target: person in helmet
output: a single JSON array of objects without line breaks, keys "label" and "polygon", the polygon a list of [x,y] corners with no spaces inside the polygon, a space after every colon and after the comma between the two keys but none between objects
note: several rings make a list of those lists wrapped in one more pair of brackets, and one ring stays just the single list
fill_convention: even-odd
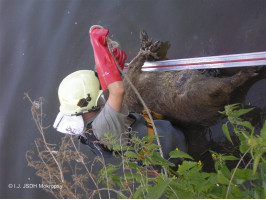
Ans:
[{"label": "person in helmet", "polygon": [[[90,30],[90,34],[91,42],[94,52],[95,61],[97,74],[90,70],[82,70],[74,72],[64,78],[59,87],[58,93],[60,104],[60,111],[55,121],[54,126],[59,132],[76,135],[80,135],[80,139],[82,143],[87,144],[96,155],[108,157],[112,155],[110,150],[98,142],[104,140],[105,133],[113,133],[115,138],[120,143],[128,143],[130,135],[130,130],[138,134],[139,138],[147,135],[148,129],[147,124],[143,116],[137,114],[129,113],[126,109],[122,107],[125,92],[121,76],[114,59],[108,49],[107,44],[107,37],[109,30],[105,29],[100,26],[93,26]],[[165,158],[169,158],[169,152],[177,148],[183,151],[187,151],[187,148],[184,135],[180,130],[172,126],[170,122],[165,120],[155,120],[155,124],[159,135],[161,135],[160,140]],[[120,49],[116,48],[111,50],[119,66],[123,68],[127,55]],[[103,101],[103,91],[109,90],[109,95],[106,102]]]}]

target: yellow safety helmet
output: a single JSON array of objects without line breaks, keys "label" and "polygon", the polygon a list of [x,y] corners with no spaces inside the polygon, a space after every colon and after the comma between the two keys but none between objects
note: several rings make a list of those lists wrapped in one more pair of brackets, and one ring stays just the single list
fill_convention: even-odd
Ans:
[{"label": "yellow safety helmet", "polygon": [[68,115],[79,115],[88,112],[94,111],[98,111],[100,107],[97,104],[98,100],[102,93],[102,90],[100,90],[100,84],[95,72],[90,70],[80,70],[70,74],[62,80],[60,84],[58,89],[58,93],[60,104],[60,110],[63,114]]}]

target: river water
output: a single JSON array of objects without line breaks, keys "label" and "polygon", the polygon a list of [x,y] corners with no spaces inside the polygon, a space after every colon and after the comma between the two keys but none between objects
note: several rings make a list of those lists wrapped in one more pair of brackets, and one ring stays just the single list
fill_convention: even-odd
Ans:
[{"label": "river water", "polygon": [[[121,44],[121,48],[127,53],[129,62],[137,53],[139,48],[139,31],[144,28],[152,38],[164,41],[169,41],[171,45],[168,54],[168,59],[251,52],[266,51],[266,1],[262,0],[216,0],[181,0],[177,1],[169,0],[148,0],[144,1],[138,0],[48,0],[0,0],[0,100],[0,198],[53,198],[53,196],[40,189],[13,189],[14,184],[38,184],[42,181],[35,175],[35,171],[27,166],[25,155],[26,151],[35,148],[34,140],[40,136],[31,115],[29,102],[23,98],[26,91],[33,99],[43,96],[47,102],[43,108],[46,115],[43,121],[44,125],[51,125],[58,111],[59,104],[57,96],[58,85],[65,76],[74,71],[82,69],[94,69],[93,53],[90,43],[88,31],[91,25],[99,24],[106,28],[110,29],[110,37]],[[247,96],[240,101],[262,107],[266,106],[265,76],[260,76],[251,88],[251,84],[246,86]],[[211,147],[213,143],[208,142],[204,137],[198,134],[198,139],[189,138],[191,152],[195,154],[198,147],[203,152]],[[60,140],[61,135],[51,128],[47,128],[47,140],[54,144]],[[220,127],[216,127],[213,132],[219,132]],[[242,88],[238,94],[245,94]]]}]

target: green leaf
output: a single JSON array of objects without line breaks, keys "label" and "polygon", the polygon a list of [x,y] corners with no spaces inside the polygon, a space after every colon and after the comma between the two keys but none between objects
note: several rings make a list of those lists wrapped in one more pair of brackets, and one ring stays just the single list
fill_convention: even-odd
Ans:
[{"label": "green leaf", "polygon": [[233,113],[231,112],[238,107],[239,107],[239,103],[235,103],[237,104],[233,104],[225,106],[225,110],[221,112],[220,113],[228,116]]},{"label": "green leaf", "polygon": [[260,158],[261,160],[262,152],[256,152],[254,156],[253,170],[253,174],[255,174],[258,166],[259,164]]},{"label": "green leaf", "polygon": [[212,176],[214,177],[210,177],[207,181],[202,181],[202,183],[200,184],[198,184],[197,188],[198,192],[207,191],[211,188],[215,186],[213,185],[217,183],[217,178],[216,176]]},{"label": "green leaf", "polygon": [[232,178],[231,177],[231,172],[229,170],[226,165],[223,165],[220,170],[221,173],[228,179]]},{"label": "green leaf", "polygon": [[245,127],[250,129],[252,134],[254,133],[254,128],[250,122],[248,121],[244,121],[242,122],[238,122],[238,125],[241,125]]},{"label": "green leaf", "polygon": [[134,178],[135,177],[134,174],[135,173],[127,172],[124,174],[124,178],[128,180],[130,180]]},{"label": "green leaf", "polygon": [[231,143],[233,144],[232,140],[231,139],[227,124],[223,124],[222,127],[223,132],[224,134]]},{"label": "green leaf", "polygon": [[131,151],[126,151],[125,154],[125,156],[132,158],[134,158],[138,159],[141,157],[139,155]]},{"label": "green leaf", "polygon": [[[116,144],[114,145],[113,146],[113,150],[116,152],[121,150],[121,146],[117,144]],[[108,147],[109,149],[111,148],[109,147]]]},{"label": "green leaf", "polygon": [[172,180],[171,178],[167,178],[167,179],[163,181],[158,184],[157,184],[148,190],[148,194],[145,197],[145,199],[159,199],[162,195]]},{"label": "green leaf", "polygon": [[187,161],[183,161],[182,165],[179,166],[178,171],[179,172],[183,172],[188,170],[194,167],[195,166],[197,166],[197,162]]},{"label": "green leaf", "polygon": [[216,175],[216,173],[213,173],[201,172],[202,177],[205,178],[212,177]]},{"label": "green leaf", "polygon": [[152,141],[157,138],[156,137],[155,135],[149,135],[144,137],[140,140],[143,142],[147,142]]},{"label": "green leaf", "polygon": [[264,124],[261,130],[260,135],[263,139],[266,139],[266,119],[264,123]]},{"label": "green leaf", "polygon": [[[226,188],[224,187],[226,186],[222,185],[216,183],[218,182],[216,181],[213,186],[210,190],[210,191],[207,196],[208,200],[209,198],[222,199],[224,198],[223,192],[223,188]],[[217,176],[216,179],[217,180]]]},{"label": "green leaf", "polygon": [[218,183],[228,185],[229,184],[229,180],[220,172],[218,170],[217,179]]},{"label": "green leaf", "polygon": [[132,168],[138,168],[139,166],[139,165],[133,162],[126,162],[127,165]]},{"label": "green leaf", "polygon": [[170,166],[174,166],[174,164],[167,160],[161,157],[160,153],[156,152],[153,152],[148,155],[150,155],[152,160],[151,162],[156,162],[156,164],[166,165]]},{"label": "green leaf", "polygon": [[238,160],[240,159],[234,156],[223,156],[222,158],[225,160]]},{"label": "green leaf", "polygon": [[249,148],[246,144],[241,144],[239,148],[239,149],[241,153],[245,153]]},{"label": "green leaf", "polygon": [[159,148],[159,146],[153,143],[149,144],[148,143],[147,147],[144,147],[148,150],[160,149]]},{"label": "green leaf", "polygon": [[[253,174],[253,171],[249,169],[242,169],[238,168],[235,173],[235,178],[242,179],[245,181],[249,180],[249,181],[258,179],[260,178],[258,173]],[[234,173],[232,172],[236,169],[232,169],[231,173]]]},{"label": "green leaf", "polygon": [[263,162],[259,164],[259,165],[261,176],[263,183],[263,189],[264,197],[262,198],[266,198],[266,163]]},{"label": "green leaf", "polygon": [[144,190],[145,192],[146,188],[146,187],[142,185],[138,187],[133,196],[133,199],[142,199],[143,198],[143,194],[142,196]]},{"label": "green leaf", "polygon": [[186,153],[182,151],[178,150],[177,151],[175,150],[176,151],[171,151],[169,155],[170,155],[170,158],[187,158],[193,160],[194,160],[191,156]]},{"label": "green leaf", "polygon": [[198,165],[198,162],[197,165],[192,168],[188,171],[187,170],[186,177],[189,178],[191,177],[193,179],[202,178],[203,180],[202,176],[203,177],[201,173],[200,172],[201,168],[202,170],[202,165]]},{"label": "green leaf", "polygon": [[113,182],[118,184],[119,186],[121,179],[121,177],[116,175],[112,176],[111,178]]},{"label": "green leaf", "polygon": [[265,182],[266,184],[266,163],[265,162],[261,162],[259,165],[260,170],[261,174],[261,177],[264,183]]},{"label": "green leaf", "polygon": [[255,108],[249,108],[247,109],[241,109],[234,111],[233,116],[238,117],[239,117],[249,112]]},{"label": "green leaf", "polygon": [[[192,192],[188,189],[190,185],[186,185],[186,184],[182,182],[180,184],[180,182],[174,185],[172,185],[173,181],[171,183],[171,186],[174,190],[176,194],[172,193],[170,193],[169,199],[178,199],[176,198],[183,199],[193,199],[193,197],[194,197]],[[177,193],[177,197],[176,195]]]},{"label": "green leaf", "polygon": [[117,171],[118,167],[114,165],[110,165],[106,167],[107,174],[111,174],[116,171]]},{"label": "green leaf", "polygon": [[246,143],[246,142],[248,138],[245,136],[247,135],[241,134],[239,135],[238,136],[238,137],[241,143]]},{"label": "green leaf", "polygon": [[117,195],[117,199],[127,199],[127,197],[121,192],[120,191]]}]

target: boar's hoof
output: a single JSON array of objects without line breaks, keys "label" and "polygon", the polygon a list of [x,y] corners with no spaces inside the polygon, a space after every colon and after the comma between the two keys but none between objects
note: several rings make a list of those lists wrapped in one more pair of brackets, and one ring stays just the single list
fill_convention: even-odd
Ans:
[{"label": "boar's hoof", "polygon": [[150,45],[151,47],[152,43],[152,39],[149,39],[147,32],[144,30],[143,29],[140,33],[141,50],[145,50],[149,48]]},{"label": "boar's hoof", "polygon": [[149,50],[142,50],[138,53],[145,58],[145,60],[149,61],[157,59],[159,59],[159,57],[156,52],[152,52]]},{"label": "boar's hoof", "polygon": [[149,50],[153,52],[157,52],[160,49],[161,43],[160,41],[157,41],[153,43],[152,38],[150,40],[147,33],[145,30],[142,30],[140,33],[141,50]]}]

